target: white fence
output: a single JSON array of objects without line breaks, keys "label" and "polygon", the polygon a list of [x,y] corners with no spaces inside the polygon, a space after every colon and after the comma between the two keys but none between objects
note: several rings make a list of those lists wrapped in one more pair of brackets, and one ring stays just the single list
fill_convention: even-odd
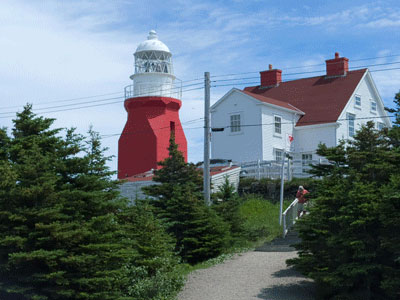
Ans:
[{"label": "white fence", "polygon": [[[241,177],[249,177],[259,179],[263,178],[276,179],[281,179],[281,174],[282,162],[274,160],[272,161],[265,161],[259,160],[257,161],[247,162],[239,164],[242,170],[241,173]],[[285,160],[284,171],[284,180],[290,180],[293,178],[303,178],[312,176],[307,172],[311,169],[311,165],[320,164],[328,164],[328,161],[320,159],[321,160]]]}]

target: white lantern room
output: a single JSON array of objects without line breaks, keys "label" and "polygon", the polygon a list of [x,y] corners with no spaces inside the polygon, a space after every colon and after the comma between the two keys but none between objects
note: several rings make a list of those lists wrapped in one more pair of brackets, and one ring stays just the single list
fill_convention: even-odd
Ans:
[{"label": "white lantern room", "polygon": [[168,47],[158,39],[157,33],[153,30],[150,30],[147,40],[139,44],[134,54],[135,60],[135,73],[129,77],[133,80],[133,85],[127,86],[125,89],[125,98],[140,97],[152,96],[171,97],[179,99],[181,98],[181,87],[176,87],[174,82],[176,78],[173,73],[172,55]]}]

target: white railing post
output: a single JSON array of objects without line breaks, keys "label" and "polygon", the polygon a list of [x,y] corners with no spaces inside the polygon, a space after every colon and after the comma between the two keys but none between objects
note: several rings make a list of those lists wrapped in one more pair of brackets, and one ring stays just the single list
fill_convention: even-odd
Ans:
[{"label": "white railing post", "polygon": [[[282,215],[283,221],[283,237],[285,237],[290,228],[295,224],[296,220],[297,213],[298,199],[296,198],[283,213]],[[291,220],[288,223],[286,217],[288,216],[292,216]]]}]

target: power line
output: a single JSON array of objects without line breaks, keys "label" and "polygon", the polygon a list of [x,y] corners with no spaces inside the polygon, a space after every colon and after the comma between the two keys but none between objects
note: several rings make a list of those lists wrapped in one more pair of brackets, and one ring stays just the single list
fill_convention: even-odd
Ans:
[{"label": "power line", "polygon": [[[331,123],[339,121],[358,120],[367,120],[383,118],[394,118],[394,115],[387,116],[386,114],[381,116],[362,117],[350,118],[346,118],[331,120],[327,119],[323,120],[303,121],[302,124],[306,123],[319,124],[327,123]],[[103,138],[108,138],[118,136],[143,133],[144,134],[148,134],[151,132],[170,128],[169,124],[168,126],[161,127],[152,129],[138,130],[131,131],[127,132],[103,135],[100,136]],[[252,127],[271,126],[275,126],[275,121],[270,123],[245,124],[241,124],[240,127]],[[176,130],[204,129],[204,126],[192,127],[183,128],[183,126],[180,128],[176,128]],[[199,122],[205,119],[203,117],[198,119],[191,120],[181,123],[181,125],[194,121]],[[280,125],[294,125],[295,122],[281,122]],[[218,128],[222,128],[227,129],[233,126],[227,125],[229,126],[218,126]]]},{"label": "power line", "polygon": [[[44,114],[58,112],[67,111],[86,108],[108,105],[119,103],[125,101],[125,97],[120,97],[104,99],[103,99],[96,101],[86,102],[67,105],[64,105],[44,108],[34,109],[35,114],[37,110],[41,111],[37,113]],[[90,103],[94,103],[112,100],[115,99],[121,99],[119,98],[124,98],[124,100],[114,101],[106,103],[89,105],[69,108],[57,110],[47,111],[42,111],[44,110],[61,107],[70,106],[80,105]],[[16,112],[3,112],[5,113],[0,113],[1,114],[7,114],[11,113],[14,115],[6,116],[1,116],[0,119],[3,118],[13,118]],[[182,90],[182,93],[195,90],[203,89],[203,86],[195,88],[187,89]],[[160,92],[160,93],[171,90],[172,89],[162,89],[160,90],[154,90],[154,92]],[[140,94],[136,94],[135,97],[146,96],[147,96],[147,92]],[[190,86],[194,86],[192,85],[187,85]]]},{"label": "power line", "polygon": [[[80,100],[94,98],[105,96],[118,94],[122,94],[123,92],[120,91],[120,92],[109,93],[105,94],[89,96],[82,97],[76,98],[67,99],[61,100],[56,100],[45,102],[35,103],[35,105],[39,105],[53,103],[57,102],[58,103],[75,101]],[[16,106],[6,106],[0,107],[0,109],[14,108],[18,108],[22,106],[19,105],[14,105]]]},{"label": "power line", "polygon": [[[380,115],[382,116],[361,117],[352,118],[332,119],[333,120],[328,119],[322,120],[318,120],[302,121],[301,124],[309,123],[314,124],[316,123],[320,124],[325,123],[331,123],[339,121],[358,120],[367,120],[385,118],[393,118],[396,116],[392,115]],[[247,124],[241,124],[240,127],[249,127],[268,126],[272,126],[276,124],[275,122],[270,122],[272,123],[267,123]],[[293,125],[298,122],[282,122],[279,124],[284,125]],[[226,129],[231,127],[233,127],[229,125],[227,126],[218,126],[218,128],[222,128]]]},{"label": "power line", "polygon": [[[57,100],[53,100],[45,102],[33,103],[35,105],[41,105],[45,104],[56,103],[71,102],[81,100],[94,98],[112,95],[119,94],[123,94],[124,92],[122,91],[118,91],[120,92],[116,92],[103,94],[73,98]],[[189,84],[181,86],[178,85],[172,88],[170,88],[170,90],[177,89],[202,84],[204,83],[201,82],[197,83]],[[19,105],[16,105],[12,106],[4,106],[0,107],[0,109],[14,108],[18,108],[22,106]],[[193,80],[181,81],[178,83],[184,83],[198,81],[203,79],[191,79]]]},{"label": "power line", "polygon": [[[39,111],[40,114],[67,111],[86,108],[101,106],[115,104],[123,101],[114,101],[106,103],[80,106],[84,104],[95,103],[113,100],[123,98],[125,97],[121,96],[119,97],[115,97],[82,102],[64,105],[46,107],[35,109],[35,111]],[[239,85],[258,84],[259,81],[255,82],[234,82],[226,84],[220,84],[214,85],[211,87],[219,87],[226,86]],[[163,92],[172,91],[173,89],[177,89],[187,87],[202,85],[202,82],[198,83],[190,84],[184,86],[158,90],[155,90],[155,92]],[[243,78],[223,79],[211,81],[214,82],[222,82],[253,79],[257,79],[260,77],[241,77]],[[109,93],[100,95],[61,100],[65,102],[70,101],[74,101],[82,99],[87,99],[107,95],[116,94],[114,93]],[[284,75],[288,76],[315,73],[325,72],[325,70],[319,70],[317,71],[308,71],[306,72],[288,73]],[[389,65],[399,64],[400,62],[392,62],[390,63],[386,63],[369,65],[353,67],[351,69],[362,67],[371,67]],[[390,68],[374,70],[370,70],[370,72],[376,72],[385,71],[396,70],[400,69],[400,68]],[[0,112],[0,115],[13,114],[12,116],[4,116],[0,117],[1,118],[12,118],[16,112]],[[182,92],[186,92],[196,90],[203,89],[203,86],[194,88],[182,90]],[[63,109],[58,110],[46,111],[47,110],[56,108],[60,108],[61,106]],[[146,93],[134,95],[137,97],[144,95]],[[392,55],[386,57],[400,56],[400,55]],[[240,74],[245,74],[251,72],[246,72],[244,73],[237,73]],[[67,106],[73,106],[70,108],[65,108]],[[358,59],[361,60],[368,60],[366,59]],[[194,79],[193,81],[198,79]]]},{"label": "power line", "polygon": [[[233,76],[251,74],[259,73],[261,71],[251,71],[247,72],[235,73],[227,74],[223,74],[215,75],[211,76],[211,78],[222,77]],[[395,57],[400,57],[400,54],[395,54],[393,55],[381,56],[366,58],[357,59],[351,60],[352,62],[357,61],[364,61],[368,60],[384,58]],[[281,69],[283,70],[295,69],[313,67],[321,66],[325,66],[325,63],[322,63],[318,64],[308,65],[289,67],[285,67]],[[339,64],[342,62],[338,62],[336,63],[330,63],[333,64]],[[356,67],[351,67],[353,68],[357,68],[361,66],[354,66]]]},{"label": "power line", "polygon": [[[237,85],[257,84],[258,84],[259,86],[260,82],[259,80],[258,81],[246,82],[235,82],[227,84],[218,84],[211,86],[214,87],[230,86]],[[325,70],[319,70],[317,71],[303,72],[287,74],[285,75],[298,75],[312,73],[318,73],[325,72]],[[370,70],[368,71],[372,73],[375,72],[387,71],[396,70],[400,70],[400,67],[395,67],[397,68],[390,68],[374,70]],[[258,77],[250,77],[246,78],[241,78],[244,79],[259,79],[260,78]],[[284,80],[281,82],[286,82],[294,80],[296,80],[297,79],[292,79],[290,80]],[[225,81],[227,80],[216,80],[212,82],[216,82]],[[360,70],[359,72],[364,72],[364,70]],[[354,70],[353,73],[357,72],[357,70]]]},{"label": "power line", "polygon": [[[140,130],[136,130],[127,132],[117,133],[113,134],[101,135],[102,138],[106,138],[118,136],[127,135],[144,133],[145,134],[156,131],[170,128],[170,125],[162,127],[149,129]],[[195,119],[187,121],[181,123],[181,125],[190,123],[191,126],[194,123],[199,122],[204,120],[204,118],[197,118],[199,119]],[[174,130],[184,130],[197,129],[204,128],[204,126],[198,127],[191,127],[183,128],[183,125],[181,128],[177,128]]]}]

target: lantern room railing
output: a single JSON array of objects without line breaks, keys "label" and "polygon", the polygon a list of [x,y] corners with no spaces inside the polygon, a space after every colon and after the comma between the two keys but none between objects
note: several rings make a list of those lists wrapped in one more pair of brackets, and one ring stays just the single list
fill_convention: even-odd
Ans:
[{"label": "lantern room railing", "polygon": [[166,85],[166,84],[161,85],[157,85],[153,83],[138,83],[126,86],[124,90],[125,94],[125,99],[136,97],[153,96],[169,97],[178,99],[182,99],[182,83],[179,79],[175,79],[179,81],[178,83],[174,83]]}]

